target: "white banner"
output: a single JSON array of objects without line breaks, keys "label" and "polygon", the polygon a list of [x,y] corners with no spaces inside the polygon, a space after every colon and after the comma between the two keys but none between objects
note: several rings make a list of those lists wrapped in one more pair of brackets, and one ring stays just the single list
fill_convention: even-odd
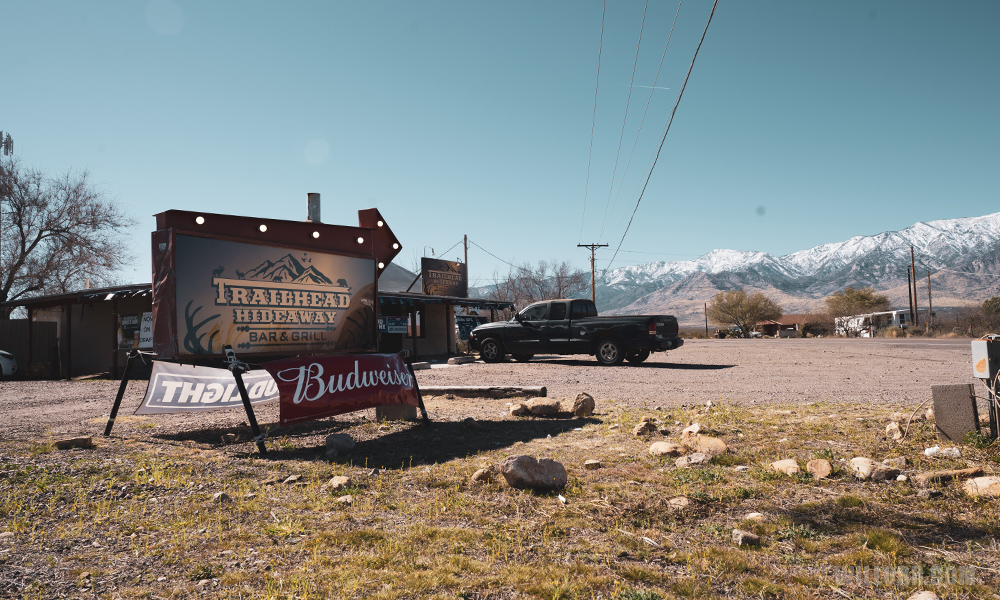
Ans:
[{"label": "white banner", "polygon": [[[242,400],[232,373],[225,369],[177,364],[158,361],[154,361],[152,372],[144,399],[135,414],[153,414],[211,410],[242,406]],[[242,376],[252,404],[273,401],[279,398],[277,385],[267,371],[260,369],[247,372]]]}]

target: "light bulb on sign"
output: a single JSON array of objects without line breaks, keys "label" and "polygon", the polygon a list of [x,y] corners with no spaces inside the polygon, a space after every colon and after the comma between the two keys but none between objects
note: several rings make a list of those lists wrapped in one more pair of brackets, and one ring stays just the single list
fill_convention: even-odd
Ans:
[{"label": "light bulb on sign", "polygon": [[199,216],[196,217],[195,221],[198,225],[202,225],[206,222],[205,221],[204,217],[199,215]]},{"label": "light bulb on sign", "polygon": [[364,243],[364,238],[362,237],[358,237],[357,239],[357,243],[361,244]]},{"label": "light bulb on sign", "polygon": [[259,227],[259,231],[262,232],[262,233],[267,231],[267,227],[265,224],[261,224]]},{"label": "light bulb on sign", "polygon": [[379,227],[383,227],[384,223],[382,220],[378,220],[380,221],[377,221],[377,226]]},{"label": "light bulb on sign", "polygon": [[320,235],[318,231],[314,231],[311,236],[315,239],[320,237]]},{"label": "light bulb on sign", "polygon": [[384,269],[385,267],[384,263],[383,262],[379,262],[378,264],[378,268],[380,269]]},{"label": "light bulb on sign", "polygon": [[397,243],[393,243],[393,246],[392,246],[394,250],[398,250],[399,248],[399,244]]}]

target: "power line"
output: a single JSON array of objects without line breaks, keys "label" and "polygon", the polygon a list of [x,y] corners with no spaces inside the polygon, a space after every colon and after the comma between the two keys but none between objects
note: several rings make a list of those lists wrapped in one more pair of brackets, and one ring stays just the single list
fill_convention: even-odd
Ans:
[{"label": "power line", "polygon": [[[684,80],[673,108],[654,160],[648,174],[644,185],[625,231],[612,258],[613,262],[630,228],[656,165],[681,99],[686,88],[689,78],[698,55],[717,7],[719,0],[715,0],[712,9]],[[609,268],[611,263],[609,264],[602,273],[602,279]]]},{"label": "power line", "polygon": [[672,25],[659,63],[657,72],[652,84],[643,113],[629,156],[620,184],[610,211],[613,214],[622,190],[637,144],[648,110],[660,74],[665,57],[677,20],[683,0],[681,0],[678,5]]},{"label": "power line", "polygon": [[623,137],[630,105],[630,100],[633,87],[634,79],[644,26],[645,18],[648,7],[648,0],[646,0],[636,50],[623,119],[619,142],[610,185],[608,198],[606,202],[606,208],[600,234],[599,233],[598,239],[602,238],[607,220],[609,206],[614,188],[614,182],[617,171]]},{"label": "power line", "polygon": [[494,258],[507,265],[516,269],[530,273],[529,270],[521,266],[515,265],[497,256],[470,239],[469,242],[478,248]]},{"label": "power line", "polygon": [[603,34],[606,10],[606,0],[604,0],[602,12],[601,32],[600,36],[597,75],[595,84],[594,105],[592,121],[592,127],[589,152],[588,157],[587,174],[585,188],[585,197],[581,220],[581,226],[578,238],[582,241],[582,232],[585,220],[586,207],[589,190],[589,179],[590,175],[594,135],[596,120],[596,116],[601,58],[603,47]]}]

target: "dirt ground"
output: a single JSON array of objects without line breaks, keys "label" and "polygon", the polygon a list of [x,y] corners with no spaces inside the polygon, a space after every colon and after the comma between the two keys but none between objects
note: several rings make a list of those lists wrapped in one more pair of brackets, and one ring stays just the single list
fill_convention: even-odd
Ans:
[{"label": "dirt ground", "polygon": [[[688,340],[681,349],[653,355],[641,366],[602,367],[591,356],[551,357],[540,356],[528,363],[442,365],[416,372],[420,386],[477,385],[546,386],[549,396],[572,398],[584,391],[596,398],[599,410],[618,407],[640,410],[659,406],[666,409],[708,401],[752,405],[775,403],[790,404],[821,401],[915,406],[930,398],[930,385],[972,382],[969,340],[908,339]],[[8,439],[30,439],[70,435],[100,435],[119,385],[114,381],[4,381],[0,383],[1,437]],[[139,404],[147,382],[131,381],[113,434],[129,437],[166,436],[194,431],[212,432],[240,425],[247,417],[240,408],[190,415],[163,415],[150,418],[129,418]],[[426,396],[425,401],[433,420],[458,421],[470,416],[479,420],[494,420],[506,413],[507,401]],[[279,434],[276,403],[256,407],[258,422]],[[340,417],[336,421],[349,422],[374,418],[374,410]],[[290,431],[321,428],[323,424],[310,424]]]}]

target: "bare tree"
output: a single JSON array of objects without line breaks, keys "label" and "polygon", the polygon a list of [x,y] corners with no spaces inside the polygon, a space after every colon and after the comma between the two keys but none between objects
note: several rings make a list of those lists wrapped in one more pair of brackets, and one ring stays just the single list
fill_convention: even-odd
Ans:
[{"label": "bare tree", "polygon": [[[6,184],[0,199],[0,303],[41,294],[63,293],[84,287],[84,283],[88,277],[99,285],[109,283],[114,272],[130,262],[122,247],[122,231],[135,223],[119,206],[91,183],[87,172],[67,172],[58,176],[49,176],[39,170],[22,167],[16,159],[0,159],[0,168]],[[0,319],[10,318],[11,308],[0,308]]]},{"label": "bare tree", "polygon": [[781,317],[783,313],[781,307],[762,293],[758,291],[748,295],[743,289],[720,292],[714,296],[708,305],[707,314],[708,318],[716,323],[733,325],[740,328],[742,336],[746,338],[758,323],[765,320],[775,320]]},{"label": "bare tree", "polygon": [[572,297],[587,289],[587,279],[584,272],[572,268],[568,262],[550,262],[542,260],[534,267],[527,263],[511,268],[506,276],[494,276],[495,283],[487,297],[491,300],[513,302],[517,311],[530,304],[541,300]]}]

